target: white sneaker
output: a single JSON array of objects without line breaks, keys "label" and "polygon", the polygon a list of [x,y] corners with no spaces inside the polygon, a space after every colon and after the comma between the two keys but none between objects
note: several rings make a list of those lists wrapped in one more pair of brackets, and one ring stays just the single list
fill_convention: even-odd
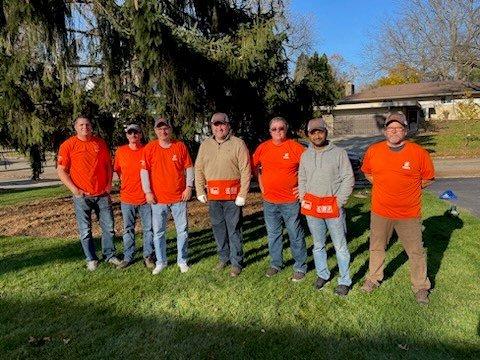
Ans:
[{"label": "white sneaker", "polygon": [[87,262],[87,269],[90,271],[95,271],[98,267],[98,261],[96,260],[92,260]]},{"label": "white sneaker", "polygon": [[108,259],[108,263],[114,265],[114,266],[118,266],[122,263],[121,262],[116,256],[112,256],[112,257]]},{"label": "white sneaker", "polygon": [[166,268],[167,264],[163,264],[165,263],[158,265],[157,264],[152,272],[153,275],[158,275],[162,270]]},{"label": "white sneaker", "polygon": [[180,263],[182,264],[178,264],[178,266],[180,270],[181,273],[185,273],[189,271],[190,267],[185,263]]}]

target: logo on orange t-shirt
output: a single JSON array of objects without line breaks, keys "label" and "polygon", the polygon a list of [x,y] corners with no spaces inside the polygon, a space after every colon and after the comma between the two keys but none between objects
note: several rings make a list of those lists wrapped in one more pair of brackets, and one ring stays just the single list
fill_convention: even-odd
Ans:
[{"label": "logo on orange t-shirt", "polygon": [[290,159],[289,153],[288,152],[283,155],[283,159],[287,160]]},{"label": "logo on orange t-shirt", "polygon": [[411,162],[407,161],[403,164],[402,168],[406,170],[410,170],[411,169],[410,164],[410,163]]}]

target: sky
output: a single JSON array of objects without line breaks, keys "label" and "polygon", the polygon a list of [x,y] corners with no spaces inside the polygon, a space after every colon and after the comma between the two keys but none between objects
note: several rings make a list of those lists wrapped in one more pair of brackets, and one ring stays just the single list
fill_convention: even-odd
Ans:
[{"label": "sky", "polygon": [[290,8],[293,16],[300,15],[309,23],[313,23],[310,28],[313,50],[321,54],[326,53],[328,57],[334,54],[340,54],[349,63],[353,64],[360,74],[353,80],[358,85],[373,80],[367,78],[367,67],[362,52],[369,40],[370,35],[378,30],[379,23],[385,16],[392,15],[399,11],[401,4],[401,0],[290,0]]}]

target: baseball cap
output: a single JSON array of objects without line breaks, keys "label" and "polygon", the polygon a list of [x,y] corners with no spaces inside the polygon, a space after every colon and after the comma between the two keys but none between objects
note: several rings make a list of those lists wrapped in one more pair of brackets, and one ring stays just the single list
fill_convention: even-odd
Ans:
[{"label": "baseball cap", "polygon": [[134,130],[138,132],[142,131],[141,130],[139,125],[135,124],[127,124],[125,128],[125,132],[129,132],[130,130]]},{"label": "baseball cap", "polygon": [[395,122],[397,122],[405,127],[409,125],[405,116],[402,112],[396,112],[394,113],[389,113],[386,118],[385,123],[385,127],[387,127],[390,123]]},{"label": "baseball cap", "polygon": [[214,113],[211,119],[211,123],[219,122],[226,123],[230,123],[230,121],[228,117],[225,113]]},{"label": "baseball cap", "polygon": [[314,118],[316,119],[312,119],[308,122],[307,131],[308,132],[310,132],[314,130],[318,130],[325,131],[327,130],[327,126],[323,118]]},{"label": "baseball cap", "polygon": [[159,118],[155,120],[154,127],[166,126],[171,127],[170,121],[164,118]]}]

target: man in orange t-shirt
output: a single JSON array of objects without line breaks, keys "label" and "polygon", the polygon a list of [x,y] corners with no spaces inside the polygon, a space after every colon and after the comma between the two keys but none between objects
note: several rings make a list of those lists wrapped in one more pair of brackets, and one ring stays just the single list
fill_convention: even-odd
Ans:
[{"label": "man in orange t-shirt", "polygon": [[145,195],[142,189],[140,175],[142,157],[143,153],[142,134],[139,125],[135,124],[128,124],[125,129],[128,144],[119,147],[115,153],[114,170],[118,175],[121,181],[120,196],[123,221],[123,232],[124,258],[118,267],[125,268],[131,264],[133,260],[135,251],[135,225],[136,215],[138,214],[141,220],[143,233],[143,251],[144,263],[147,268],[153,268],[155,264],[154,260],[154,256],[151,207],[146,201]]},{"label": "man in orange t-shirt", "polygon": [[190,269],[187,263],[188,226],[187,219],[187,202],[191,197],[194,178],[193,166],[191,158],[187,148],[183,142],[172,139],[172,128],[170,122],[164,118],[160,118],[155,121],[154,128],[157,138],[145,146],[142,159],[141,177],[143,190],[147,201],[152,206],[152,217],[154,245],[157,261],[152,274],[157,275],[167,266],[166,243],[166,227],[168,212],[170,211],[174,220],[177,234],[177,264],[182,274]]},{"label": "man in orange t-shirt", "polygon": [[98,259],[95,253],[91,230],[91,214],[93,210],[97,213],[102,231],[102,252],[106,261],[116,266],[121,263],[114,254],[115,250],[113,241],[114,233],[114,222],[110,196],[112,175],[111,157],[106,142],[93,134],[91,122],[86,116],[79,116],[74,123],[76,134],[61,144],[58,154],[57,169],[58,176],[65,186],[72,192],[78,229],[83,250],[86,258],[88,270],[93,271],[98,267]]},{"label": "man in orange t-shirt", "polygon": [[432,161],[427,151],[417,144],[405,140],[407,134],[408,124],[404,114],[400,112],[388,114],[385,123],[384,133],[386,141],[374,144],[368,148],[363,161],[362,170],[367,178],[372,184],[372,196],[370,250],[369,273],[362,287],[363,291],[369,293],[376,289],[383,279],[383,273],[386,247],[394,229],[409,258],[412,287],[418,303],[427,304],[429,292],[431,285],[427,275],[427,268],[426,257],[422,241],[421,218],[421,190],[430,184],[434,179],[434,169]]},{"label": "man in orange t-shirt", "polygon": [[292,281],[301,281],[304,277],[307,270],[306,260],[307,256],[305,236],[300,220],[300,205],[298,199],[298,170],[301,156],[305,149],[297,142],[287,138],[288,125],[285,119],[281,117],[275,117],[270,121],[269,128],[271,139],[260,144],[255,151],[252,158],[252,167],[258,178],[264,201],[263,203],[264,217],[267,230],[269,251],[271,259],[270,266],[266,273],[267,278],[273,276],[279,272],[283,265],[283,240],[282,219],[289,234],[290,246],[295,262],[293,266],[294,270]]}]

